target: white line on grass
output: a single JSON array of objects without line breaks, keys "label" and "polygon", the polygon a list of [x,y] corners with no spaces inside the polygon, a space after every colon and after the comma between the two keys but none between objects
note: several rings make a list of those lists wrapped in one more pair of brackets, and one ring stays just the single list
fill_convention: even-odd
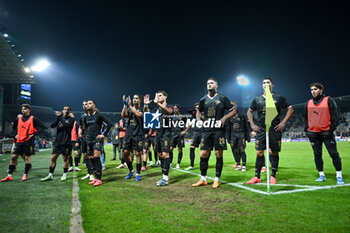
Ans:
[{"label": "white line on grass", "polygon": [[79,188],[77,176],[77,174],[74,170],[73,179],[72,198],[72,205],[70,223],[70,233],[84,233],[84,230],[82,226],[81,208],[81,204],[79,200]]},{"label": "white line on grass", "polygon": [[[249,187],[248,187],[242,183],[232,183],[222,180],[219,182],[223,183],[240,188],[264,195],[274,195],[292,193],[310,191],[312,191],[324,189],[338,188],[339,187],[350,186],[350,184],[340,185],[317,186],[305,185],[301,185],[283,184],[279,184],[271,185],[272,187],[275,186],[296,187],[305,188],[303,189],[290,190],[284,191],[270,192],[270,193],[262,191]],[[173,171],[174,170],[190,174],[197,176],[201,176],[200,174],[187,171],[179,169],[174,169],[173,167]],[[268,185],[265,183],[260,183],[256,184],[250,186],[261,185]],[[212,177],[208,177],[207,175],[207,179],[214,180],[214,178]]]}]

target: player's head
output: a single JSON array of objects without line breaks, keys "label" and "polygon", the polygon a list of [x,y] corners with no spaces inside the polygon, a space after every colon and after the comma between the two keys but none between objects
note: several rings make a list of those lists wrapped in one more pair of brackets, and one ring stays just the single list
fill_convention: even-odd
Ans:
[{"label": "player's head", "polygon": [[265,92],[265,88],[267,84],[268,86],[269,84],[270,88],[271,91],[273,86],[274,88],[273,80],[269,77],[265,77],[262,82],[262,86]]},{"label": "player's head", "polygon": [[143,100],[143,96],[139,94],[134,94],[133,99],[133,104],[135,105],[139,105]]},{"label": "player's head", "polygon": [[324,86],[320,83],[315,82],[315,83],[310,84],[310,90],[313,97],[314,98],[316,98],[322,95],[324,90]]},{"label": "player's head", "polygon": [[86,110],[87,112],[88,106],[88,102],[89,101],[85,100],[82,102],[82,106],[85,112]]},{"label": "player's head", "polygon": [[175,114],[179,114],[180,112],[180,107],[181,109],[180,105],[176,104],[174,106],[174,112]]},{"label": "player's head", "polygon": [[62,112],[64,116],[68,116],[71,110],[70,106],[66,106],[68,105],[64,106]]},{"label": "player's head", "polygon": [[165,101],[166,101],[167,97],[167,93],[164,91],[158,91],[157,94],[159,102],[162,103]]},{"label": "player's head", "polygon": [[93,111],[91,110],[95,111],[96,109],[96,104],[94,100],[88,100],[87,103],[88,107],[87,108],[88,111]]},{"label": "player's head", "polygon": [[215,91],[215,93],[218,87],[218,83],[216,79],[212,77],[208,79],[207,82],[207,90],[210,91]]},{"label": "player's head", "polygon": [[30,115],[31,109],[31,105],[27,104],[22,104],[21,107],[21,111],[24,116],[26,116]]}]

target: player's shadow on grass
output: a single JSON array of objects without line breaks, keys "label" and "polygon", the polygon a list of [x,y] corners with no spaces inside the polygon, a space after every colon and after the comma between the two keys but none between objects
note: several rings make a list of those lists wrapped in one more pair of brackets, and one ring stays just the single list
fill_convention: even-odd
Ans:
[{"label": "player's shadow on grass", "polygon": [[177,183],[181,181],[184,181],[193,179],[193,176],[189,176],[188,174],[181,174],[183,175],[179,175],[172,177],[171,178],[169,182],[169,184],[172,184]]}]

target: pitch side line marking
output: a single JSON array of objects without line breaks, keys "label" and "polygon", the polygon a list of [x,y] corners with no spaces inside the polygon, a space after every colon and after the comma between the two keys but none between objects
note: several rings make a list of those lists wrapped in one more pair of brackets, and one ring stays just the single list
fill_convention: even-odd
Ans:
[{"label": "pitch side line marking", "polygon": [[84,233],[84,230],[82,226],[81,208],[81,204],[79,198],[79,187],[78,182],[77,175],[76,171],[74,171],[73,178],[72,201],[72,205],[70,223],[70,233]]},{"label": "pitch side line marking", "polygon": [[[232,183],[222,180],[219,181],[223,183],[240,188],[264,195],[275,195],[300,192],[311,191],[312,191],[324,189],[338,188],[339,187],[350,186],[350,184],[340,185],[317,186],[305,185],[296,185],[280,184],[270,185],[273,186],[283,186],[288,187],[286,186],[295,187],[301,187],[305,189],[301,189],[282,191],[272,192],[270,193],[254,189],[254,188],[247,187],[246,185],[242,185],[245,183]],[[179,169],[176,169],[172,168],[173,170],[178,171],[185,173],[191,174],[197,176],[201,176],[200,174],[187,171]],[[266,185],[266,183],[260,183],[258,184],[253,184],[256,185]],[[207,179],[214,180],[214,178],[212,177],[208,177],[207,175]]]}]

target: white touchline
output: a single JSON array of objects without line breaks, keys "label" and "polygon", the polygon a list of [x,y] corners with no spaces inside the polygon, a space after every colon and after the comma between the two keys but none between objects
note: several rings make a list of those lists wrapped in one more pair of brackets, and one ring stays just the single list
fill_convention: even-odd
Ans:
[{"label": "white touchline", "polygon": [[[279,184],[271,185],[273,188],[273,186],[296,187],[304,188],[305,189],[301,189],[282,191],[278,191],[269,193],[249,187],[248,187],[243,183],[232,183],[222,180],[219,182],[223,183],[240,188],[253,192],[265,195],[274,195],[292,193],[310,191],[312,191],[324,189],[338,188],[339,187],[350,186],[350,184],[338,185],[319,186],[305,185],[301,185],[283,184]],[[172,168],[173,170],[185,173],[191,174],[197,176],[201,176],[200,174],[187,171],[179,169]],[[267,185],[266,183],[265,183],[260,183],[258,184],[250,185],[248,186]],[[212,177],[208,177],[207,175],[207,179],[214,180],[214,178]]]}]

